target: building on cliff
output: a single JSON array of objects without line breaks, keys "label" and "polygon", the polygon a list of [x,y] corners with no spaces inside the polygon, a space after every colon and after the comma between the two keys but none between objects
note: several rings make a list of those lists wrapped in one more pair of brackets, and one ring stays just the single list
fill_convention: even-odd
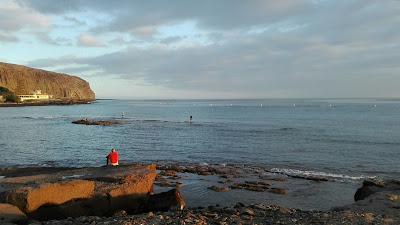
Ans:
[{"label": "building on cliff", "polygon": [[52,98],[52,96],[47,94],[42,94],[41,90],[36,90],[31,93],[32,94],[26,95],[17,95],[18,98],[20,102],[29,101],[39,101],[48,100]]}]

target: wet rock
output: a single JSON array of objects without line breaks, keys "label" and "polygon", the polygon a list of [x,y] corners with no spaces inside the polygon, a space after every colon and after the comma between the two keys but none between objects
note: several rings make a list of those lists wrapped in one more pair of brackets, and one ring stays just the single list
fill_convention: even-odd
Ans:
[{"label": "wet rock", "polygon": [[400,181],[390,180],[385,182],[380,180],[365,180],[362,187],[357,190],[354,196],[354,201],[358,201],[362,200],[375,193],[380,192],[389,191],[400,190]]},{"label": "wet rock", "polygon": [[230,191],[230,188],[228,187],[223,187],[211,186],[207,188],[216,192],[226,192]]},{"label": "wet rock", "polygon": [[388,200],[395,202],[400,202],[400,195],[396,194],[387,194],[386,196]]},{"label": "wet rock", "polygon": [[245,181],[245,183],[234,183],[234,184],[230,186],[230,188],[235,189],[243,189],[251,191],[259,192],[263,192],[269,189],[270,184],[265,182],[255,181]]},{"label": "wet rock", "polygon": [[254,216],[255,214],[253,210],[249,208],[245,208],[242,210],[242,214],[249,215],[250,216]]},{"label": "wet rock", "polygon": [[174,177],[178,177],[177,172],[173,170],[166,170],[162,171],[159,173],[161,176]]},{"label": "wet rock", "polygon": [[237,202],[234,207],[235,208],[240,208],[245,206],[243,203],[239,202]]},{"label": "wet rock", "polygon": [[272,188],[268,191],[275,194],[286,195],[288,194],[288,191],[286,189],[280,188]]},{"label": "wet rock", "polygon": [[92,125],[105,126],[109,126],[113,125],[120,124],[120,122],[115,120],[110,121],[98,120],[97,121],[95,120],[82,119],[80,120],[72,121],[73,124],[88,125]]},{"label": "wet rock", "polygon": [[27,220],[27,216],[17,207],[13,205],[9,204],[0,203],[0,222],[1,224],[6,223],[19,223]]}]

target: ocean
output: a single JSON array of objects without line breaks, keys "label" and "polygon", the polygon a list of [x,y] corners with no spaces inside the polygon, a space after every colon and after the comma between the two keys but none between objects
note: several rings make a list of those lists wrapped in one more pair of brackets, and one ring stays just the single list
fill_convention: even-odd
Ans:
[{"label": "ocean", "polygon": [[[316,175],[344,181],[358,181],[369,177],[400,178],[400,101],[388,99],[262,99],[253,100],[99,100],[92,104],[83,105],[0,108],[0,167],[25,166],[66,166],[71,167],[100,166],[105,164],[105,156],[114,146],[119,152],[121,162],[175,161],[196,163],[260,165],[278,173]],[[83,118],[102,120],[121,119],[124,124],[111,126],[89,126],[72,124],[71,122]],[[189,115],[193,115],[193,123],[188,123]]]}]

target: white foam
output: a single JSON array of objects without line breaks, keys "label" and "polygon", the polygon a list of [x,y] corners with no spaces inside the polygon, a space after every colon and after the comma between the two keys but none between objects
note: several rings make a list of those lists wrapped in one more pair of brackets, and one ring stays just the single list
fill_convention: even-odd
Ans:
[{"label": "white foam", "polygon": [[68,179],[75,178],[79,178],[85,175],[71,175],[69,176],[63,176],[62,179]]},{"label": "white foam", "polygon": [[357,176],[353,176],[342,174],[329,173],[318,171],[300,170],[296,169],[278,168],[271,168],[270,172],[283,174],[288,175],[294,175],[308,177],[319,177],[328,178],[336,180],[336,179],[343,180],[355,180],[372,179],[377,177],[375,176],[362,176],[364,175]]}]

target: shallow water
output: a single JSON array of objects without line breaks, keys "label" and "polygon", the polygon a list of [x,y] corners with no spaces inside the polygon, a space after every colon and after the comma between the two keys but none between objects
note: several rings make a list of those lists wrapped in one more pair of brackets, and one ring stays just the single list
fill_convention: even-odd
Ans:
[{"label": "shallow water", "polygon": [[[366,177],[400,178],[400,102],[380,99],[334,99],[322,100],[318,99],[292,100],[248,100],[160,101],[100,100],[93,104],[88,105],[0,108],[0,167],[33,165],[62,166],[96,166],[104,164],[106,154],[113,146],[119,150],[121,160],[130,162],[164,160],[173,160],[190,162],[227,163],[231,162],[261,165],[283,173],[315,173],[322,176],[335,177],[339,180],[352,181],[360,181]],[[124,113],[124,124],[109,127],[87,126],[72,124],[71,121],[82,118],[105,119],[121,118]],[[192,124],[185,122],[191,114],[194,119]]]}]

